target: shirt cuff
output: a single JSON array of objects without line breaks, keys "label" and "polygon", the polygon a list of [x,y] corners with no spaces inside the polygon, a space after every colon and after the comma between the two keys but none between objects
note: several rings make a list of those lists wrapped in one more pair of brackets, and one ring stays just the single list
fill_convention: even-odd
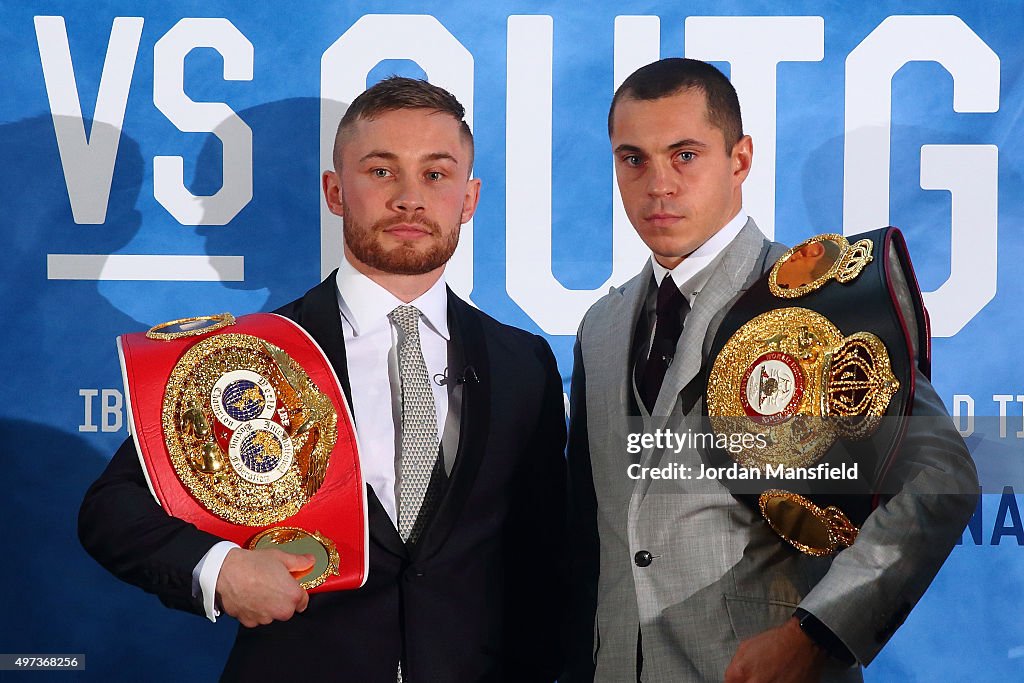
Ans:
[{"label": "shirt cuff", "polygon": [[197,598],[201,598],[206,616],[211,622],[216,622],[216,618],[222,614],[215,604],[217,579],[226,556],[229,550],[241,547],[230,541],[222,541],[215,544],[199,561],[192,572],[192,595]]}]

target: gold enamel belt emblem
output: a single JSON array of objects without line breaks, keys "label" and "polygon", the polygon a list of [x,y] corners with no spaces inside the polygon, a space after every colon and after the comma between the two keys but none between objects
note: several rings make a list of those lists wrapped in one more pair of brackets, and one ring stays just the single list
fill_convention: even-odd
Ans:
[{"label": "gold enamel belt emblem", "polygon": [[166,443],[175,471],[193,496],[213,513],[230,522],[250,526],[266,526],[295,514],[320,487],[337,434],[337,415],[331,401],[317,389],[303,369],[281,349],[252,335],[223,333],[197,343],[184,354],[174,368],[165,392],[162,415]]},{"label": "gold enamel belt emblem", "polygon": [[[874,433],[899,387],[885,346],[877,336],[863,331],[845,337],[829,319],[809,309],[792,307],[771,310],[752,319],[733,334],[716,358],[709,378],[707,400],[712,428],[719,433],[749,433],[763,437],[752,442],[765,446],[744,448],[730,454],[741,465],[767,473],[768,466],[807,467],[816,464],[838,439],[864,440]],[[825,556],[854,541],[858,530],[841,511],[833,507],[822,509],[800,495],[773,489],[760,494],[760,509],[773,529],[802,552]]]}]

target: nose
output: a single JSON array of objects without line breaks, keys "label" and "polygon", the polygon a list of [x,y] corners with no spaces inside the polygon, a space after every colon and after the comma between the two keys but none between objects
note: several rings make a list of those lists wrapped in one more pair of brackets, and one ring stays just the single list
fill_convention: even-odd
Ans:
[{"label": "nose", "polygon": [[648,182],[647,191],[650,196],[655,197],[664,197],[674,195],[678,190],[678,182],[670,165],[656,161],[650,164],[648,174]]},{"label": "nose", "polygon": [[407,177],[398,182],[395,189],[395,194],[391,202],[393,210],[403,212],[414,212],[425,208],[425,202],[423,194],[416,179]]}]

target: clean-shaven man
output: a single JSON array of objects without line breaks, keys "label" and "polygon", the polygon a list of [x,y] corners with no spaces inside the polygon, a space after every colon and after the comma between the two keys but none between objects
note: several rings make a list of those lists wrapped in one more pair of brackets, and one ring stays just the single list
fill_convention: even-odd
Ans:
[{"label": "clean-shaven man", "polygon": [[[829,559],[803,555],[781,541],[755,511],[739,503],[721,483],[629,478],[627,468],[636,461],[653,468],[675,459],[699,471],[699,453],[649,450],[632,460],[625,448],[630,430],[685,429],[687,416],[700,416],[709,348],[723,316],[738,296],[773,265],[786,248],[768,242],[742,208],[742,187],[753,162],[752,140],[743,133],[737,94],[723,74],[709,64],[687,59],[665,59],[641,68],[625,80],[614,96],[608,120],[618,186],[629,219],[653,255],[638,276],[604,296],[587,313],[578,332],[572,388],[569,451],[574,617],[570,680],[679,682],[856,681],[920,597],[957,540],[974,507],[978,483],[972,461],[951,423],[926,431],[910,427],[898,463],[904,487],[868,517],[855,544]],[[917,371],[914,416],[944,416],[946,411],[927,379]]]}]

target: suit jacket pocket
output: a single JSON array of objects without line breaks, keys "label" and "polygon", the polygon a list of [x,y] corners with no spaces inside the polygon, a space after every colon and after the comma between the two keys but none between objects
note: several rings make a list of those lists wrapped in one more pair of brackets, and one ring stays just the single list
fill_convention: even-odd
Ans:
[{"label": "suit jacket pocket", "polygon": [[738,640],[741,641],[778,626],[782,624],[793,615],[797,605],[789,601],[733,596],[726,595],[725,600],[731,626]]}]

